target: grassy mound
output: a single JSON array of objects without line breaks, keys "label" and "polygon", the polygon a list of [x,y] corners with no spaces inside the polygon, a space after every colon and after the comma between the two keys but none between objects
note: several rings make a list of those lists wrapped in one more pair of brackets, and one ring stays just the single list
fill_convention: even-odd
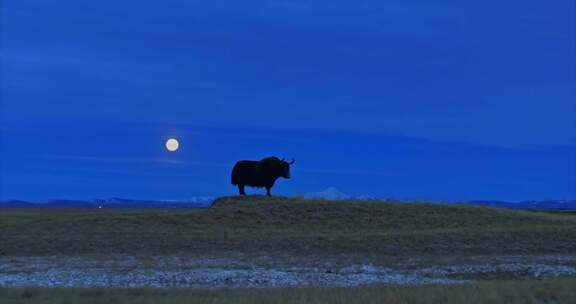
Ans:
[{"label": "grassy mound", "polygon": [[410,202],[380,202],[307,200],[278,197],[224,197],[216,201],[211,208],[198,210],[185,209],[75,210],[57,209],[3,210],[0,214],[0,255],[119,254],[174,254],[203,255],[223,253],[309,255],[381,255],[385,256],[499,254],[576,254],[576,219],[573,215],[553,214],[463,205],[453,205]]},{"label": "grassy mound", "polygon": [[316,228],[343,229],[355,229],[359,228],[391,232],[444,229],[491,229],[512,228],[520,226],[549,225],[555,226],[561,223],[574,224],[576,218],[559,214],[542,213],[469,205],[424,203],[420,202],[408,202],[398,201],[394,202],[309,200],[280,197],[269,198],[265,197],[224,197],[215,201],[210,211],[205,214],[204,220],[208,220],[259,225],[310,225]]}]

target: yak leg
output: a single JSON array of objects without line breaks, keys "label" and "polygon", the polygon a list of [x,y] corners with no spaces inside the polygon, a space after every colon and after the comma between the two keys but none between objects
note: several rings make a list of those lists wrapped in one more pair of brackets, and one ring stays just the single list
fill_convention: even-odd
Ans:
[{"label": "yak leg", "polygon": [[241,195],[246,195],[244,187],[246,186],[239,184],[238,187],[240,196]]},{"label": "yak leg", "polygon": [[271,187],[267,187],[266,186],[267,196],[271,196]]}]

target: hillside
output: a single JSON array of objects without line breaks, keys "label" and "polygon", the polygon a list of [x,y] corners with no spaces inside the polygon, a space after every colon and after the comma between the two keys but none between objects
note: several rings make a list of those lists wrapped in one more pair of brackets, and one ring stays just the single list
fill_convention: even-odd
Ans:
[{"label": "hillside", "polygon": [[448,205],[411,202],[382,202],[305,200],[279,197],[226,197],[216,200],[210,209],[4,209],[0,214],[0,255],[14,256],[92,254],[121,254],[144,255],[173,254],[200,255],[327,255],[365,255],[394,256],[504,254],[561,254],[576,253],[576,216],[568,214],[553,214],[465,205]]}]

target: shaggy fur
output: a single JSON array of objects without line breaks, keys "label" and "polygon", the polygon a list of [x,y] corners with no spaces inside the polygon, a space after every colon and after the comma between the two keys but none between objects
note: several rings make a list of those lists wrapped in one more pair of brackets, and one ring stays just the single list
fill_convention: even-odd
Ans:
[{"label": "shaggy fur", "polygon": [[268,196],[271,196],[270,190],[274,185],[276,180],[281,177],[288,179],[290,178],[290,165],[294,163],[294,159],[290,162],[274,157],[268,157],[259,161],[243,160],[237,162],[233,168],[231,178],[232,184],[238,187],[240,195],[246,195],[244,188],[246,186],[261,188],[266,188]]}]

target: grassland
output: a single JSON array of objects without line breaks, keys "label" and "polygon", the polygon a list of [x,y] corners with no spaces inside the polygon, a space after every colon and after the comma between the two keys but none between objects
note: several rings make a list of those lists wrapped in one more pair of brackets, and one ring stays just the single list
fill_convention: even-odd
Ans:
[{"label": "grassland", "polygon": [[107,209],[8,209],[0,210],[0,256],[90,255],[162,255],[215,256],[230,254],[284,256],[375,256],[384,257],[429,256],[575,254],[576,250],[576,217],[572,214],[555,214],[502,209],[464,205],[443,205],[413,202],[335,202],[281,198],[247,197],[226,197],[220,199],[209,209],[133,209],[129,210]]},{"label": "grassland", "polygon": [[[22,272],[27,279],[27,271],[41,277],[44,266],[66,265],[65,270],[97,274],[102,265],[115,265],[108,273],[154,269],[173,257],[180,257],[174,269],[201,267],[192,265],[203,258],[220,258],[224,266],[229,260],[240,265],[255,265],[261,269],[278,269],[282,267],[319,267],[320,271],[330,271],[327,276],[336,276],[340,266],[372,264],[411,274],[431,266],[447,266],[494,265],[495,271],[473,273],[461,272],[447,277],[481,282],[458,285],[403,286],[379,285],[345,288],[310,288],[200,289],[28,288],[0,288],[0,303],[301,303],[576,303],[576,279],[569,275],[562,279],[548,279],[533,281],[535,273],[524,275],[524,271],[536,264],[550,270],[576,266],[576,214],[500,209],[466,205],[435,204],[422,202],[382,202],[304,200],[279,197],[226,197],[218,200],[208,209],[0,209],[0,259],[8,264],[0,270]],[[527,268],[510,271],[506,267],[517,268],[522,262]],[[563,256],[571,258],[559,262]]]},{"label": "grassland", "polygon": [[0,288],[0,298],[3,304],[25,303],[29,304],[78,303],[90,304],[97,303],[208,303],[234,303],[238,304],[249,303],[295,303],[304,304],[337,303],[404,303],[409,304],[432,303],[458,304],[465,303],[471,304],[480,303],[536,304],[551,303],[576,303],[576,280],[572,279],[558,280],[519,282],[488,282],[473,284],[407,287],[393,286],[374,286],[350,288],[298,288],[276,289],[245,289],[225,290],[157,289],[37,289]]}]

